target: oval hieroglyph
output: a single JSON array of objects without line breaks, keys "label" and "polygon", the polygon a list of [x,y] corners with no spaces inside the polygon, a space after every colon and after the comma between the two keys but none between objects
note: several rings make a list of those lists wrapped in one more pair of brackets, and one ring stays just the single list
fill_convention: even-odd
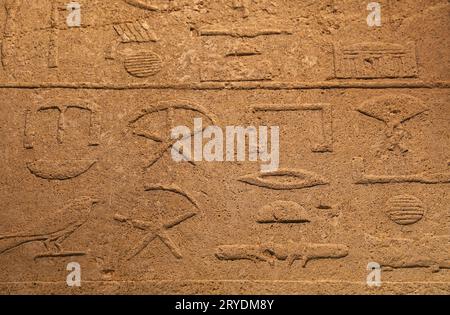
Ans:
[{"label": "oval hieroglyph", "polygon": [[389,218],[396,223],[402,225],[408,225],[413,224],[421,220],[425,212],[424,207],[422,201],[415,197],[410,195],[399,195],[392,198],[388,200],[387,205],[387,209],[386,213]]}]

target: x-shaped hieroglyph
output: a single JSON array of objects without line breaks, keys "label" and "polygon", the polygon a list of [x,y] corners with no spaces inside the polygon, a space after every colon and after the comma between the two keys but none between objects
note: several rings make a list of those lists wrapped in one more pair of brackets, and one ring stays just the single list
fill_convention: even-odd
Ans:
[{"label": "x-shaped hieroglyph", "polygon": [[[136,246],[132,248],[129,254],[127,255],[126,260],[130,260],[136,256],[141,252],[153,241],[157,239],[161,240],[169,249],[174,256],[178,259],[182,258],[181,252],[168,235],[167,231],[172,228],[189,219],[196,215],[196,212],[190,212],[179,216],[172,220],[169,220],[165,222],[154,222],[141,220],[137,220],[118,214],[113,217],[118,222],[130,224],[133,228],[146,232],[145,236]],[[189,195],[176,186],[174,185],[169,186],[154,185],[146,187],[145,191],[168,191],[180,195],[186,199],[197,208],[198,208],[197,202]]]},{"label": "x-shaped hieroglyph", "polygon": [[[129,126],[133,131],[136,136],[142,137],[160,144],[160,146],[156,153],[151,157],[149,162],[145,168],[146,169],[151,167],[163,157],[164,153],[170,150],[179,139],[175,140],[171,138],[171,130],[178,125],[175,124],[175,112],[181,110],[197,113],[204,117],[213,125],[215,125],[215,117],[211,114],[207,112],[207,110],[198,105],[195,105],[187,101],[176,100],[174,101],[161,102],[153,106],[145,109],[129,122]],[[138,129],[135,124],[144,117],[160,112],[167,112],[164,131],[164,136],[160,136],[156,134],[139,130]],[[194,164],[191,160],[190,164]]]},{"label": "x-shaped hieroglyph", "polygon": [[127,260],[132,259],[148,246],[152,241],[156,239],[161,239],[162,243],[166,245],[174,256],[178,259],[182,259],[182,254],[178,248],[170,238],[166,231],[171,228],[196,215],[196,213],[192,212],[180,216],[168,222],[160,223],[155,224],[154,222],[138,220],[131,219],[120,215],[115,215],[115,220],[122,222],[131,224],[135,228],[146,232],[145,237],[131,250],[129,255],[127,256]]}]

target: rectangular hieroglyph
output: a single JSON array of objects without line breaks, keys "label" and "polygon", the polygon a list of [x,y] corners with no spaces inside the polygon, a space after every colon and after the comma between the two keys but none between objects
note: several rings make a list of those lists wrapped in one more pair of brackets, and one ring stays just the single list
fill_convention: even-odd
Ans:
[{"label": "rectangular hieroglyph", "polygon": [[347,79],[366,79],[389,78],[416,78],[418,74],[415,47],[415,43],[409,43],[406,45],[377,42],[368,42],[344,46],[335,46],[335,64],[336,78]]}]

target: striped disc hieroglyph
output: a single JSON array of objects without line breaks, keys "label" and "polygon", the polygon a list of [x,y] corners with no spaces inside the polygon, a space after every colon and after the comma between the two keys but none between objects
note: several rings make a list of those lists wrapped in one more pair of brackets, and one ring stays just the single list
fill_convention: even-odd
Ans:
[{"label": "striped disc hieroglyph", "polygon": [[162,66],[162,61],[160,57],[153,52],[149,51],[139,51],[127,55],[124,62],[125,69],[132,75],[140,78],[152,76],[156,74],[161,70]]},{"label": "striped disc hieroglyph", "polygon": [[413,224],[421,220],[425,212],[424,207],[422,201],[415,197],[410,195],[401,195],[391,198],[387,203],[387,216],[393,221],[398,224],[402,225],[406,225]]}]

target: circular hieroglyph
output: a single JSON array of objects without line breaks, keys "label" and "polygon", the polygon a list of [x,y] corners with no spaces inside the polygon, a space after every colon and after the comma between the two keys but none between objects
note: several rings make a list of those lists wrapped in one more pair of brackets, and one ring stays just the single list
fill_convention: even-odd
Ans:
[{"label": "circular hieroglyph", "polygon": [[162,66],[162,61],[160,57],[156,53],[149,51],[139,51],[127,55],[124,62],[124,66],[127,72],[134,76],[142,78],[152,76],[156,74],[161,70]]},{"label": "circular hieroglyph", "polygon": [[424,206],[421,200],[413,196],[409,195],[399,195],[392,198],[388,200],[387,205],[387,209],[386,213],[389,218],[396,223],[402,225],[408,225],[413,224],[417,222],[422,219],[425,213]]}]

